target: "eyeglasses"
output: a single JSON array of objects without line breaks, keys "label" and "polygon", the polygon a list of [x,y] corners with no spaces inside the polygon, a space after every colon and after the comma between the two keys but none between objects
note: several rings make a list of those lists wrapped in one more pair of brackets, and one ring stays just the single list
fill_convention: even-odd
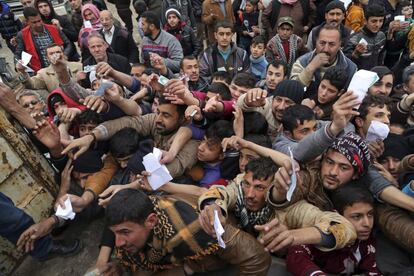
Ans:
[{"label": "eyeglasses", "polygon": [[23,106],[23,108],[29,108],[30,106],[34,106],[40,102],[37,100],[32,100],[31,102],[27,103],[26,102]]}]

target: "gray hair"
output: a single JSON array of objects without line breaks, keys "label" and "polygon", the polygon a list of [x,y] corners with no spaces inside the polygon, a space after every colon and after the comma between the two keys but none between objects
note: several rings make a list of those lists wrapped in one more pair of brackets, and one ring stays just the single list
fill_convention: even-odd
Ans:
[{"label": "gray hair", "polygon": [[413,65],[406,67],[404,70],[402,75],[402,79],[403,83],[407,85],[409,83],[410,79],[410,78],[414,73],[414,65]]},{"label": "gray hair", "polygon": [[20,99],[24,96],[33,96],[37,97],[39,101],[43,102],[43,100],[39,93],[35,90],[25,89],[23,91],[18,93],[16,96],[16,100],[20,105]]}]

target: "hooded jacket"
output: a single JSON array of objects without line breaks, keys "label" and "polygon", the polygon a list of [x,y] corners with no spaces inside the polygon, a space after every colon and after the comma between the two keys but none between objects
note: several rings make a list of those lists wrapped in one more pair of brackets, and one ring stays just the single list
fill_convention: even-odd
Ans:
[{"label": "hooded jacket", "polygon": [[48,17],[46,17],[41,14],[40,15],[42,19],[43,22],[47,24],[52,24],[52,20],[54,19],[58,20],[62,29],[62,32],[67,36],[70,41],[75,42],[78,40],[78,33],[75,28],[71,23],[69,19],[65,16],[61,16],[56,13],[53,6],[49,0],[36,0],[35,2],[35,6],[38,10],[38,5],[41,3],[46,3],[49,5],[50,9],[50,13]]},{"label": "hooded jacket", "polygon": [[196,57],[200,54],[202,50],[202,46],[199,40],[191,27],[185,22],[180,22],[180,25],[176,28],[171,28],[169,24],[165,24],[164,29],[166,31],[177,38],[177,39],[180,43],[182,47],[184,56],[191,55],[195,56]]},{"label": "hooded jacket", "polygon": [[77,108],[81,110],[82,111],[86,109],[86,106],[83,105],[75,101],[65,94],[61,88],[57,88],[48,95],[47,100],[47,106],[49,114],[49,116],[48,120],[53,123],[54,118],[56,115],[55,109],[53,107],[51,103],[51,99],[53,95],[59,94],[62,97],[66,104],[68,108]]},{"label": "hooded jacket", "polygon": [[2,36],[5,40],[9,40],[17,35],[17,33],[21,30],[22,26],[20,20],[16,18],[14,14],[10,9],[9,5],[6,2],[0,1],[1,12],[0,13],[0,32]]}]

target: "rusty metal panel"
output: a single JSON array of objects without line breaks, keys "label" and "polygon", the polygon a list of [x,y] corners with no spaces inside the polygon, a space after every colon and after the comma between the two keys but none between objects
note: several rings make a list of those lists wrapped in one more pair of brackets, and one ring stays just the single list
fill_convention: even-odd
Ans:
[{"label": "rusty metal panel", "polygon": [[[10,197],[18,208],[22,209],[28,214],[37,222],[49,216],[53,206],[54,199],[58,190],[58,186],[54,180],[54,172],[47,161],[31,141],[23,128],[16,122],[12,119],[0,108],[0,191]],[[10,274],[13,269],[19,264],[22,259],[23,255],[16,251],[14,246],[4,239],[0,238],[0,275],[5,274]]]}]

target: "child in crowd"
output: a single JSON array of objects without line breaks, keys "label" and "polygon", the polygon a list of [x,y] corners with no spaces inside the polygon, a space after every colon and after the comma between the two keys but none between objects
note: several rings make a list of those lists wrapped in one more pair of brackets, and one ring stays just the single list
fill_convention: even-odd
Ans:
[{"label": "child in crowd", "polygon": [[257,81],[259,81],[265,78],[266,74],[266,70],[268,63],[264,55],[265,51],[266,44],[263,36],[257,36],[252,39],[252,42],[250,48],[250,66],[249,71],[255,76]]},{"label": "child in crowd", "polygon": [[351,29],[355,32],[358,32],[365,26],[364,7],[368,6],[369,0],[353,0],[351,4],[348,6],[346,14],[345,22],[345,26]]},{"label": "child in crowd", "polygon": [[224,71],[218,71],[213,73],[211,79],[211,83],[219,82],[223,83],[228,86],[230,86],[232,80],[230,75],[228,72]]},{"label": "child in crowd", "polygon": [[146,1],[142,1],[138,0],[140,1],[134,1],[133,5],[135,10],[137,14],[137,17],[136,17],[138,33],[139,34],[141,39],[144,37],[144,33],[142,29],[142,21],[141,14],[142,14],[149,9],[148,8],[145,2]]},{"label": "child in crowd", "polygon": [[167,22],[164,27],[164,30],[176,37],[180,43],[182,47],[184,56],[192,55],[196,57],[200,54],[202,50],[202,46],[196,35],[194,31],[186,22],[181,20],[181,15],[178,9],[171,6],[166,12],[165,16]]},{"label": "child in crowd", "polygon": [[346,88],[347,78],[345,70],[338,67],[332,67],[327,70],[322,79],[319,85],[318,90],[316,95],[310,95],[310,98],[304,99],[301,103],[313,109],[317,119],[322,120],[331,120],[332,106],[345,90]]},{"label": "child in crowd", "polygon": [[237,36],[241,39],[238,46],[246,50],[249,55],[250,53],[250,47],[252,40],[256,35],[260,34],[259,23],[258,21],[259,17],[259,13],[257,10],[258,0],[247,0],[244,11],[239,13],[236,19],[236,24]]},{"label": "child in crowd", "polygon": [[314,246],[306,245],[301,245],[290,247],[287,259],[287,267],[288,271],[295,275],[315,275],[339,274],[352,275],[356,274],[377,275],[381,275],[377,268],[375,258],[375,247],[374,240],[371,235],[374,222],[374,201],[370,192],[360,183],[349,183],[333,192],[331,198],[336,210],[354,225],[357,235],[357,239],[353,245],[338,250],[326,252],[318,249]]},{"label": "child in crowd", "polygon": [[298,35],[293,34],[294,22],[291,17],[285,16],[287,17],[280,17],[277,23],[277,34],[273,38],[269,40],[266,50],[266,58],[269,63],[275,60],[281,60],[287,64],[290,72],[290,70],[293,64],[300,55],[300,54],[304,52],[303,43],[302,39]]}]

